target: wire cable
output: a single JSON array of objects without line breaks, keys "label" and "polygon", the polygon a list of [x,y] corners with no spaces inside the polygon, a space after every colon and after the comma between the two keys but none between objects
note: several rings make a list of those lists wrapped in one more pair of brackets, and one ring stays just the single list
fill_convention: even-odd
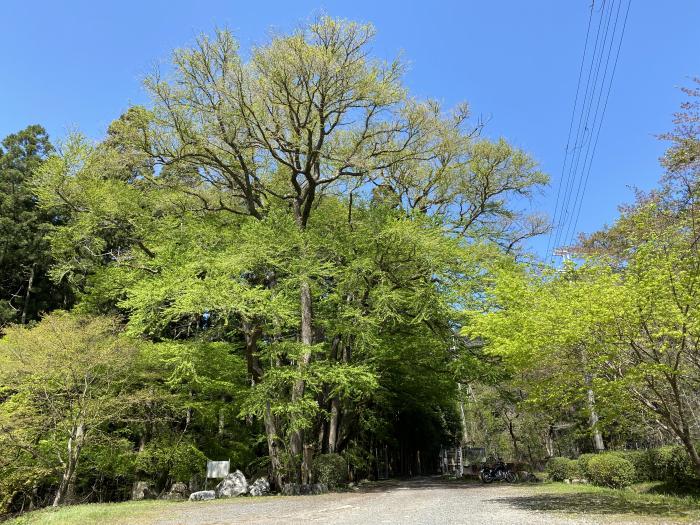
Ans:
[{"label": "wire cable", "polygon": [[[568,172],[562,182],[564,185],[564,191],[562,205],[560,209],[559,221],[556,224],[555,228],[554,247],[556,248],[561,240],[562,231],[569,220],[569,204],[576,174],[574,167],[575,158],[579,157],[585,136],[585,132],[588,123],[584,123],[584,116],[591,87],[591,80],[596,59],[607,1],[603,0],[601,11],[601,16],[597,25],[595,41],[586,78],[586,83],[582,105],[578,120],[576,134],[573,146],[573,158],[570,164]],[[594,5],[590,7],[593,9]]]},{"label": "wire cable", "polygon": [[593,150],[584,181],[582,194],[573,227],[572,239],[579,220],[583,199],[590,174],[594,155],[597,146],[604,117],[607,107],[613,81],[617,66],[628,18],[632,0],[628,0],[628,2],[622,27],[612,71],[605,99],[600,123],[597,131]]},{"label": "wire cable", "polygon": [[546,256],[546,261],[549,257],[549,252],[551,247],[552,235],[554,226],[557,222],[557,218],[561,191],[563,185],[565,170],[569,153],[571,138],[578,100],[588,44],[590,32],[594,4],[591,2],[583,50],[579,72],[575,97],[574,103],[571,114],[569,128],[565,150],[563,163],[558,186],[553,218],[548,237],[547,247],[545,252]]}]

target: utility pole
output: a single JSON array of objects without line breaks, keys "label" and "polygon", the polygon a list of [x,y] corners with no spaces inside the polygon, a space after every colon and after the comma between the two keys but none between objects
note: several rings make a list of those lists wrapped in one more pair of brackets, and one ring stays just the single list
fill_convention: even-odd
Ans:
[{"label": "utility pole", "polygon": [[[587,389],[586,405],[589,412],[589,425],[592,436],[595,453],[599,453],[604,451],[605,447],[602,435],[598,423],[599,419],[595,405],[595,395],[592,386],[592,375],[586,369],[587,360],[585,356],[585,348],[581,348],[581,355],[582,363],[585,373],[585,381]],[[562,270],[566,267],[571,260],[571,252],[565,248],[558,248],[553,251],[554,256],[562,257]]]}]

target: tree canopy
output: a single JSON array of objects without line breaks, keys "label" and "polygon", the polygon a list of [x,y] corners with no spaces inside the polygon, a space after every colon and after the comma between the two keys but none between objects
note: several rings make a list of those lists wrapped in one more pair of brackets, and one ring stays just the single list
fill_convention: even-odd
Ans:
[{"label": "tree canopy", "polygon": [[526,240],[547,231],[547,220],[523,204],[549,182],[530,155],[501,138],[487,139],[465,103],[452,109],[412,96],[403,81],[404,63],[380,60],[370,52],[375,30],[368,25],[324,17],[242,52],[230,31],[218,31],[174,52],[171,66],[144,81],[152,103],[127,109],[97,143],[73,133],[54,151],[43,129],[35,125],[5,139],[0,154],[0,327],[0,504],[5,512],[84,499],[125,500],[134,482],[147,481],[162,491],[176,481],[200,487],[206,459],[229,459],[249,475],[267,475],[275,486],[313,482],[319,466],[342,467],[338,480],[435,472],[442,448],[469,447],[537,467],[554,455],[681,442],[699,475],[697,407],[698,360],[697,104],[683,106],[663,164],[668,173],[657,191],[640,195],[613,226],[584,238],[572,249],[578,260],[558,269],[544,265],[526,252]]}]

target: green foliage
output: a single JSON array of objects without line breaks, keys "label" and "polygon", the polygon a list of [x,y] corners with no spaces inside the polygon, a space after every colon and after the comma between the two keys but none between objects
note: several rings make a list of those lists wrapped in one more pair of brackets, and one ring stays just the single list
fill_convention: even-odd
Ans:
[{"label": "green foliage", "polygon": [[55,225],[64,222],[55,209],[38,207],[32,184],[32,175],[54,150],[44,129],[36,124],[3,138],[0,144],[0,326],[10,322],[26,322],[38,319],[40,313],[69,305],[72,299],[70,291],[65,285],[51,282],[48,273],[52,260],[49,244],[45,238]]},{"label": "green foliage", "polygon": [[635,468],[633,464],[619,454],[611,453],[603,453],[590,458],[587,463],[586,469],[587,477],[594,485],[603,486],[611,488],[623,488],[628,486],[635,482],[636,478]]},{"label": "green foliage", "polygon": [[205,473],[207,457],[194,445],[185,441],[176,442],[172,443],[164,440],[156,440],[148,443],[144,450],[137,454],[135,464],[138,474],[155,479],[169,479],[175,481],[187,482],[193,475]]},{"label": "green foliage", "polygon": [[[616,453],[629,461],[635,466],[635,482],[642,482],[657,481],[661,480],[656,473],[657,468],[655,464],[655,452],[653,448],[649,450],[635,450],[617,451]],[[688,462],[687,453],[683,452]]]},{"label": "green foliage", "polygon": [[548,460],[546,467],[546,471],[548,474],[550,480],[555,481],[562,481],[578,477],[579,470],[575,460],[564,457],[553,457]]},{"label": "green foliage", "polygon": [[348,475],[348,464],[345,458],[339,454],[322,454],[314,459],[314,476],[317,482],[326,484],[330,488],[334,488],[346,482]]},{"label": "green foliage", "polygon": [[42,505],[42,501],[37,499],[37,494],[40,494],[39,488],[55,479],[55,472],[51,469],[36,463],[29,458],[16,459],[12,465],[3,465],[0,469],[0,516],[6,513],[17,512],[31,504]]},{"label": "green foliage", "polygon": [[697,484],[700,480],[684,448],[680,446],[674,445],[672,446],[666,446],[654,449],[648,451],[648,462],[651,466],[652,479],[667,482],[673,484]]},{"label": "green foliage", "polygon": [[589,461],[597,455],[592,453],[585,453],[580,455],[577,459],[578,469],[582,477],[589,479],[590,475],[588,469],[588,465]]},{"label": "green foliage", "polygon": [[[369,49],[375,32],[371,26],[323,17],[287,35],[279,35],[243,54],[230,33],[222,30],[174,53],[170,77],[152,76],[145,82],[154,102],[151,108],[133,107],[111,125],[105,140],[94,145],[77,133],[33,170],[32,186],[42,213],[61,218],[49,231],[53,280],[71,284],[78,299],[76,320],[64,328],[79,335],[62,339],[70,354],[38,352],[34,359],[62,364],[38,366],[48,384],[85,371],[80,367],[99,360],[90,377],[97,391],[85,401],[85,420],[73,426],[70,412],[55,417],[60,429],[46,435],[36,414],[45,408],[26,402],[32,396],[12,389],[0,415],[16,417],[20,405],[33,430],[23,442],[40,443],[54,454],[78,439],[82,456],[76,475],[51,463],[52,471],[80,478],[52,484],[60,496],[69,483],[84,494],[113,492],[135,477],[148,477],[161,486],[168,479],[181,481],[201,471],[204,457],[227,458],[258,471],[266,466],[277,484],[302,476],[302,447],[315,445],[319,476],[334,484],[349,471],[342,456],[323,452],[347,453],[354,475],[369,476],[378,446],[411,457],[435,458],[442,443],[454,442],[460,433],[457,384],[488,376],[493,384],[507,377],[496,356],[477,350],[454,334],[469,318],[464,311],[479,306],[490,283],[492,264],[507,266],[520,241],[545,230],[547,221],[520,213],[518,200],[530,196],[548,180],[527,154],[504,141],[478,138],[479,124],[470,124],[466,104],[447,112],[434,101],[411,98],[402,82],[403,64],[373,59]],[[85,339],[83,322],[104,323],[113,322],[113,333]],[[534,418],[522,418],[528,431],[528,451],[541,429]],[[515,417],[520,405],[511,389],[502,415]],[[417,471],[417,461],[400,461],[406,474]],[[60,387],[56,397],[70,396],[77,388]],[[18,328],[10,330],[5,341],[15,342]],[[38,324],[41,333],[58,315]]]}]

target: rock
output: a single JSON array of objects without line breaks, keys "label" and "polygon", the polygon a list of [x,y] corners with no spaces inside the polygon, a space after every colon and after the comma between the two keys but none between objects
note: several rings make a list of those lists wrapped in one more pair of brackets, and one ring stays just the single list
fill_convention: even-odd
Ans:
[{"label": "rock", "polygon": [[157,493],[153,490],[149,482],[145,481],[139,481],[134,484],[132,490],[131,499],[137,501],[147,499],[154,499],[157,497]]},{"label": "rock", "polygon": [[240,470],[237,470],[233,473],[228,475],[215,487],[216,498],[225,498],[236,497],[241,495],[245,495],[248,491],[248,484],[244,475]]},{"label": "rock", "polygon": [[163,496],[163,499],[170,500],[184,500],[188,498],[190,491],[186,483],[178,482],[172,485],[169,492]]},{"label": "rock", "polygon": [[300,495],[300,485],[296,483],[287,483],[289,484],[284,484],[282,488],[282,495],[289,496],[293,496]]},{"label": "rock", "polygon": [[249,487],[248,494],[252,496],[264,496],[270,494],[270,484],[266,478],[257,478]]},{"label": "rock", "polygon": [[318,483],[310,485],[310,494],[316,495],[321,494],[328,493],[329,490],[327,485],[323,483]]},{"label": "rock", "polygon": [[189,497],[189,501],[199,501],[212,500],[216,498],[215,490],[205,490],[203,491],[193,492]]}]

